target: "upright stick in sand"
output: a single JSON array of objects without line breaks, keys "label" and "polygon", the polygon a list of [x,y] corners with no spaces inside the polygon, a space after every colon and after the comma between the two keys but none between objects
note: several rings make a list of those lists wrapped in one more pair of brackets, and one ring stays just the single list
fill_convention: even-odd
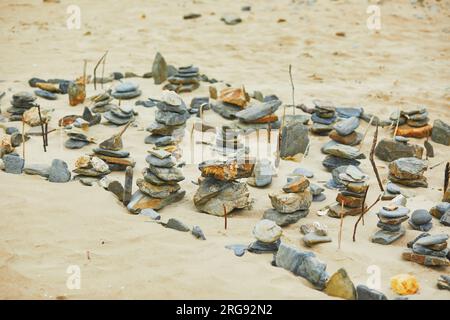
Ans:
[{"label": "upright stick in sand", "polygon": [[98,61],[95,67],[94,68],[94,88],[96,91],[96,83],[97,79],[96,72],[99,65],[103,62],[102,77],[101,86],[103,89],[103,79],[105,63],[107,54],[108,54],[108,49],[104,54]]},{"label": "upright stick in sand", "polygon": [[364,133],[359,146],[359,150],[361,150],[363,145],[363,143],[368,132],[371,126],[373,120],[375,116],[376,115],[372,115],[372,116],[366,129]]},{"label": "upright stick in sand", "polygon": [[[357,227],[359,223],[363,218],[364,214],[368,212],[381,200],[382,194],[380,194],[373,204],[368,207],[367,209],[363,210],[361,214],[356,222],[354,226],[353,235],[353,242],[357,241],[356,240],[356,235]],[[366,190],[366,194],[363,196],[366,197],[367,191],[369,190]],[[365,203],[365,199],[364,197],[364,201]],[[364,206],[364,203],[363,204]]]},{"label": "upright stick in sand", "polygon": [[22,151],[23,155],[22,156],[23,160],[25,160],[25,122],[22,118]]},{"label": "upright stick in sand", "polygon": [[398,129],[400,116],[401,112],[400,108],[398,108],[398,114],[397,112],[398,118],[397,116],[396,126],[394,130],[393,136],[393,140],[395,140],[396,134]]},{"label": "upright stick in sand", "polygon": [[225,205],[226,204],[223,204],[224,216],[224,227],[226,231],[227,229],[227,211]]},{"label": "upright stick in sand", "polygon": [[444,196],[447,191],[450,177],[450,162],[447,162],[445,169],[444,176]]},{"label": "upright stick in sand", "polygon": [[378,170],[375,163],[374,158],[375,146],[376,148],[378,133],[378,124],[377,122],[376,130],[374,136],[373,143],[371,148],[370,157],[370,162],[372,166],[378,182],[380,189],[380,190],[384,192],[384,189],[379,175]]},{"label": "upright stick in sand", "polygon": [[344,203],[342,200],[341,204],[340,217],[340,226],[338,238],[338,249],[342,248],[341,247],[342,234],[344,213]]},{"label": "upright stick in sand", "polygon": [[127,166],[125,176],[124,190],[123,197],[123,203],[126,207],[127,206],[131,199],[132,193],[133,173],[133,169],[131,166]]},{"label": "upright stick in sand", "polygon": [[289,65],[289,73],[291,85],[292,91],[292,101],[293,113],[295,116],[295,108],[296,110],[295,103],[295,89],[292,76],[292,67],[293,66]]},{"label": "upright stick in sand", "polygon": [[40,121],[41,131],[43,140],[43,144],[44,152],[46,152],[46,144],[45,131],[42,117],[40,107],[40,105],[36,105],[36,106],[38,109],[38,113]]}]

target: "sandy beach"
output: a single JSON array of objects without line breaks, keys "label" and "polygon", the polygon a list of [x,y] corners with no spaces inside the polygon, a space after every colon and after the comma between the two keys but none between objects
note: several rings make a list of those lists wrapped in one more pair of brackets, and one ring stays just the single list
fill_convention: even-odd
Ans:
[{"label": "sandy beach", "polygon": [[[295,87],[295,102],[311,106],[314,99],[328,100],[339,106],[360,107],[385,119],[394,110],[427,106],[432,124],[436,118],[450,124],[450,0],[426,1],[424,6],[411,4],[410,0],[390,1],[361,1],[357,0],[317,1],[221,1],[205,0],[183,1],[94,1],[80,0],[55,2],[3,0],[0,4],[1,43],[0,90],[7,93],[0,101],[1,114],[6,116],[12,95],[19,91],[32,91],[28,84],[31,77],[74,79],[82,75],[84,58],[88,61],[88,74],[92,74],[95,62],[108,50],[105,74],[130,71],[140,75],[151,71],[154,56],[159,51],[169,64],[180,66],[193,64],[209,77],[224,81],[215,85],[220,90],[227,82],[235,88],[244,85],[249,94],[258,89],[266,95],[275,94],[286,104],[292,104],[288,67],[291,63]],[[61,184],[51,183],[38,176],[8,174],[0,170],[0,299],[334,299],[285,269],[271,266],[272,254],[235,256],[225,245],[248,244],[254,240],[252,229],[271,205],[268,193],[282,188],[289,173],[300,166],[315,172],[311,181],[322,186],[331,176],[321,163],[325,156],[319,149],[330,138],[310,135],[310,151],[301,163],[282,160],[271,185],[260,189],[249,186],[252,209],[233,211],[225,231],[223,218],[198,212],[192,200],[198,186],[192,183],[201,175],[196,163],[181,168],[186,179],[180,183],[186,194],[183,200],[159,210],[162,219],[177,218],[190,226],[199,225],[206,235],[207,241],[199,241],[190,234],[164,228],[147,217],[130,214],[114,195],[97,186],[87,187],[76,181]],[[407,272],[417,278],[421,289],[408,299],[450,299],[449,291],[437,289],[436,282],[441,274],[449,274],[449,269],[434,269],[401,259],[407,243],[421,233],[406,226],[406,235],[388,247],[372,243],[369,237],[378,230],[376,212],[384,203],[379,203],[366,215],[364,225],[359,224],[356,242],[352,241],[353,227],[358,217],[346,217],[343,222],[342,245],[338,250],[339,219],[316,215],[317,211],[336,198],[336,190],[325,189],[326,202],[312,202],[308,217],[283,229],[282,241],[305,251],[312,251],[326,264],[329,274],[344,267],[355,285],[367,283],[374,268],[380,272],[380,290],[390,299],[398,296],[390,289],[390,277]],[[90,146],[77,150],[64,149],[65,134],[61,129],[50,133],[47,153],[43,151],[41,137],[32,137],[26,144],[26,162],[51,164],[52,159],[64,159],[73,170],[76,159],[91,150]],[[147,127],[155,118],[155,108],[136,107],[139,114],[124,136],[124,147],[136,161],[134,176],[140,178],[149,146],[144,143]],[[442,199],[444,164],[426,172],[429,188],[407,189],[411,195],[407,205],[410,210],[431,208]],[[315,221],[326,224],[332,241],[308,249],[303,243],[299,225]],[[69,114],[82,114],[84,105],[69,106],[67,95],[61,95],[54,102],[38,98],[37,102],[45,109],[54,109],[49,127],[58,128],[58,119]],[[127,78],[141,87],[142,97],[121,103],[133,105],[137,99],[160,98],[163,85],[155,85],[153,79]],[[366,7],[377,2],[381,9],[381,31],[368,30]],[[359,168],[371,176],[367,202],[372,203],[380,193],[369,159],[365,159]],[[81,29],[67,29],[67,6],[78,5],[81,11]],[[428,161],[430,165],[449,161],[450,147],[433,143],[435,156]],[[100,124],[89,129],[89,134],[102,141],[120,129]],[[67,285],[70,266],[78,266],[81,273],[81,289],[70,290]],[[208,85],[203,82],[198,90],[180,95],[187,104],[195,97],[208,96]],[[207,123],[220,127],[228,122],[209,109],[203,116]],[[230,27],[219,19],[228,12],[242,17],[242,23]],[[375,159],[383,182],[388,180],[388,163]],[[368,156],[374,131],[372,125],[361,151]],[[449,229],[435,220],[431,234],[450,233]],[[379,139],[393,136],[390,129],[380,127]],[[183,14],[200,13],[199,19],[183,20]],[[87,84],[87,96],[103,91]],[[123,182],[124,173],[114,173],[110,176]],[[21,122],[5,122],[1,125],[21,127]],[[189,140],[186,136],[181,144],[189,150]],[[240,11],[244,5],[251,5],[251,11]],[[360,129],[363,133],[368,124],[361,121]],[[192,116],[187,123],[188,129],[196,119]],[[425,139],[412,139],[421,146]],[[116,81],[103,86],[107,88],[117,85]],[[22,155],[21,146],[16,151]]]}]

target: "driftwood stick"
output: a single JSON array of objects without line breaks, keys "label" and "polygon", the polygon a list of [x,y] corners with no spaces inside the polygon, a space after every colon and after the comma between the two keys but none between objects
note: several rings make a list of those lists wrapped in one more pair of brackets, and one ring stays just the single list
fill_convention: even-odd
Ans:
[{"label": "driftwood stick", "polygon": [[367,195],[369,188],[369,186],[368,186],[364,193],[362,205],[361,210],[362,221],[363,227],[365,223],[364,218],[364,213],[363,215],[365,208],[365,204]]},{"label": "driftwood stick", "polygon": [[450,174],[450,162],[447,162],[445,169],[444,176],[444,196],[446,192],[447,191],[449,182]]},{"label": "driftwood stick", "polygon": [[268,124],[267,132],[268,136],[267,137],[267,141],[269,145],[271,142],[271,123]]},{"label": "driftwood stick", "polygon": [[295,103],[295,89],[292,76],[292,65],[289,65],[289,74],[290,80],[292,91],[292,101],[293,113],[295,116],[295,108],[296,110]]},{"label": "driftwood stick", "polygon": [[372,115],[372,116],[364,133],[359,146],[359,150],[361,150],[363,145],[363,143],[366,137],[371,126],[373,120],[375,116],[376,115]]},{"label": "driftwood stick", "polygon": [[399,107],[398,109],[398,111],[397,115],[398,115],[395,128],[393,135],[393,140],[395,140],[396,134],[398,129],[401,112]]},{"label": "driftwood stick", "polygon": [[380,190],[384,192],[384,190],[379,174],[378,170],[375,163],[374,157],[374,153],[377,142],[378,132],[378,124],[377,124],[374,136],[370,154],[370,161],[377,179],[380,189]]},{"label": "driftwood stick", "polygon": [[[102,61],[104,61],[108,52],[107,50],[98,61],[95,67],[94,68],[94,88],[96,91],[96,84],[97,80],[96,73],[98,67]],[[104,63],[103,66],[102,77],[103,77],[104,67]],[[103,79],[102,80],[102,89],[103,87]]]},{"label": "driftwood stick", "polygon": [[46,121],[44,126],[45,130],[45,144],[47,148],[48,145],[48,121]]},{"label": "driftwood stick", "polygon": [[22,157],[25,162],[25,122],[22,118]]},{"label": "driftwood stick", "polygon": [[225,205],[226,204],[223,204],[224,216],[224,227],[226,231],[227,229],[227,211]]},{"label": "driftwood stick", "polygon": [[441,165],[446,161],[444,160],[442,161],[441,161],[438,163],[429,167],[430,171],[431,170]]},{"label": "driftwood stick", "polygon": [[382,194],[380,194],[374,203],[367,208],[367,209],[362,211],[362,213],[359,217],[354,226],[353,235],[353,242],[357,241],[356,240],[356,235],[357,227],[359,223],[363,218],[364,214],[370,211],[380,200],[382,196]]},{"label": "driftwood stick", "polygon": [[37,105],[39,118],[40,119],[40,123],[42,135],[43,143],[44,152],[48,151],[46,149],[45,133],[43,121],[40,108],[40,105]]},{"label": "driftwood stick", "polygon": [[345,202],[341,201],[340,219],[340,225],[338,239],[338,249],[342,248],[341,247],[342,234],[344,213],[344,203]]}]

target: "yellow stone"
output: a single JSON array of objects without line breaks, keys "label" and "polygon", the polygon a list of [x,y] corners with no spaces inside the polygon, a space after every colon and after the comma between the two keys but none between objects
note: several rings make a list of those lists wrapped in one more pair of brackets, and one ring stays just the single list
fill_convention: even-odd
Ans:
[{"label": "yellow stone", "polygon": [[416,293],[419,289],[419,284],[414,276],[407,274],[400,274],[391,278],[391,287],[394,292],[400,295],[411,295]]}]

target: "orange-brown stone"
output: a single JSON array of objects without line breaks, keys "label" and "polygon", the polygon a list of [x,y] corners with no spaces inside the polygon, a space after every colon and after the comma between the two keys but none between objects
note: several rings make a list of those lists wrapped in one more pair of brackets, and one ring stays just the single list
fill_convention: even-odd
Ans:
[{"label": "orange-brown stone", "polygon": [[220,93],[219,100],[228,103],[244,108],[250,100],[248,94],[246,93],[244,88],[225,88],[227,89],[223,89]]},{"label": "orange-brown stone", "polygon": [[418,138],[424,138],[430,136],[432,131],[432,126],[428,124],[428,125],[421,127],[416,128],[407,125],[399,126],[396,133],[397,136],[409,137]]},{"label": "orange-brown stone", "polygon": [[246,121],[246,123],[270,123],[278,121],[278,116],[274,114],[270,114],[270,115],[265,116],[259,119],[251,121]]}]

